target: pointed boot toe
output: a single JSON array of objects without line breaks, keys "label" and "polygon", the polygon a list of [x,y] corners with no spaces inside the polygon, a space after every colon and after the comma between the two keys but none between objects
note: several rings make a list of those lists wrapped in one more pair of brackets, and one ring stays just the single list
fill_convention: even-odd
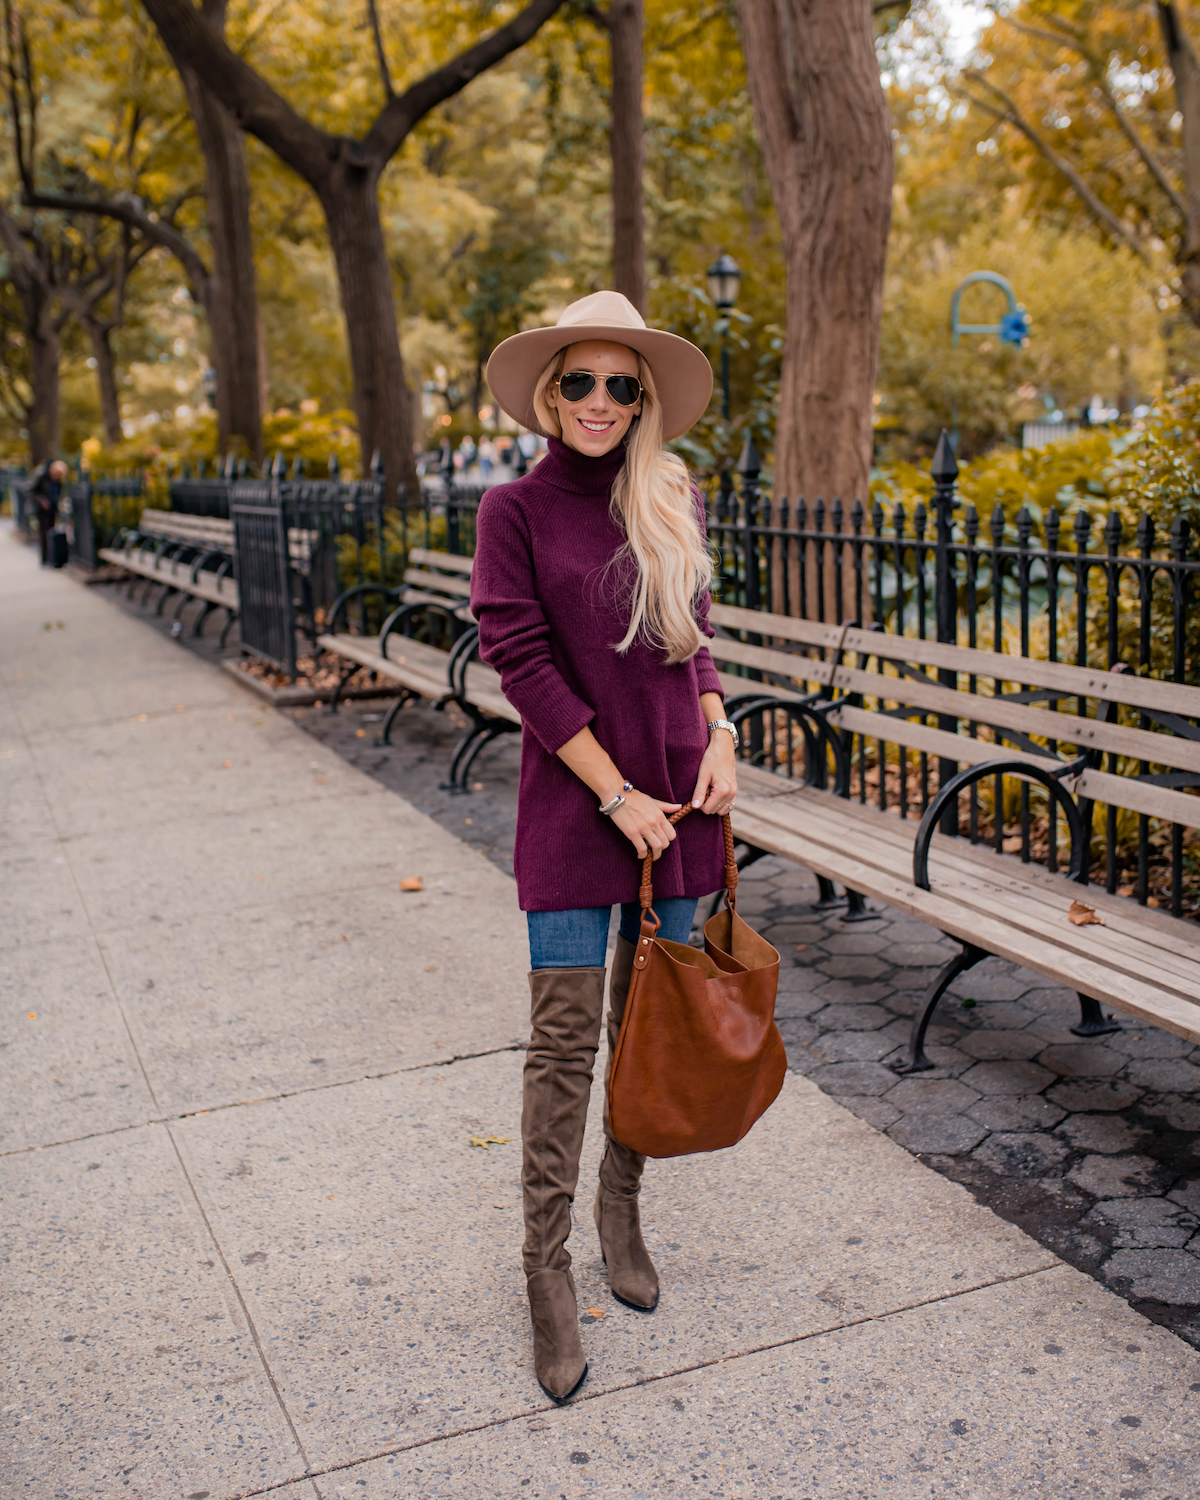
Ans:
[{"label": "pointed boot toe", "polygon": [[576,1296],[572,1278],[568,1272],[559,1270],[542,1270],[529,1275],[527,1282],[533,1336],[535,1373],[546,1394],[559,1404],[566,1402],[580,1386],[588,1369],[579,1334]]},{"label": "pointed boot toe", "polygon": [[597,1191],[594,1209],[594,1217],[613,1294],[619,1301],[639,1311],[654,1311],[659,1299],[659,1283],[656,1271],[641,1234],[637,1198],[607,1191],[602,1182]]}]

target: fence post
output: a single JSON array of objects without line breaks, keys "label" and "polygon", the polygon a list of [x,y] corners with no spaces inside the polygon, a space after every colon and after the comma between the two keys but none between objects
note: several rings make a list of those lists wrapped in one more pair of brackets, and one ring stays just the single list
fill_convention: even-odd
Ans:
[{"label": "fence post", "polygon": [[[955,492],[958,470],[954,448],[947,433],[943,428],[936,448],[930,470],[934,485],[933,503],[936,509],[935,584],[936,637],[939,642],[954,644],[957,638],[957,595],[955,561],[951,549],[953,530],[953,512],[957,503]],[[940,823],[940,831],[953,837],[958,831],[958,806],[947,806]],[[945,786],[958,771],[958,763],[945,758],[939,758],[939,786]],[[957,689],[957,674],[952,668],[938,668],[938,680],[941,685],[953,690]],[[939,728],[950,733],[957,733],[957,718],[952,715],[939,715]]]},{"label": "fence post", "polygon": [[[761,460],[751,436],[748,432],[736,468],[742,478],[744,569],[745,585],[745,607],[754,610],[761,608],[760,574],[757,538],[759,488],[758,480],[761,469]],[[761,644],[761,637],[755,635],[752,643]]]}]

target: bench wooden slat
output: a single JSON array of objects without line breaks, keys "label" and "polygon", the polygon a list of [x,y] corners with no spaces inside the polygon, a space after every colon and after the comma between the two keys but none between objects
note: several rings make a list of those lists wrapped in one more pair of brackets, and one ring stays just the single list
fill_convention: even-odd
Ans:
[{"label": "bench wooden slat", "polygon": [[[958,841],[935,834],[931,852],[931,884],[943,895],[951,895],[985,914],[1004,911],[1013,924],[1087,956],[1105,955],[1114,966],[1200,1002],[1200,951],[1182,955],[1142,931],[1119,932],[1106,926],[1076,927],[1066,919],[1071,900],[1090,901],[1083,888],[1063,879],[1057,891],[1033,885],[1021,878],[1021,867],[992,871],[958,857]],[[825,800],[813,798],[805,804],[805,830],[813,840],[835,849],[844,848],[854,825]],[[905,826],[897,820],[896,838],[873,833],[871,860],[881,871],[900,881],[912,878],[912,840],[901,835]]]},{"label": "bench wooden slat", "polygon": [[825,686],[830,682],[833,669],[832,661],[824,662],[815,658],[781,652],[746,644],[739,641],[719,637],[706,642],[714,661],[722,661],[772,673],[794,681],[801,681],[818,686]]},{"label": "bench wooden slat", "polygon": [[1062,761],[1048,753],[1040,756],[992,742],[931,728],[924,724],[847,706],[832,711],[828,716],[833,723],[849,731],[964,763],[974,765],[1000,758],[1021,760],[1051,769],[1061,765]]},{"label": "bench wooden slat", "polygon": [[422,548],[411,548],[408,555],[410,564],[427,567],[435,567],[464,574],[469,578],[473,567],[473,558]]},{"label": "bench wooden slat", "polygon": [[1188,717],[1200,717],[1200,688],[1123,673],[1046,661],[939,642],[902,637],[852,628],[847,631],[843,646],[844,654],[864,654],[926,666],[951,668],[959,672],[1032,686],[1061,690],[1067,694],[1171,712]]},{"label": "bench wooden slat", "polygon": [[424,697],[437,700],[449,696],[449,687],[446,675],[447,654],[422,643],[394,637],[388,642],[395,653],[387,657],[380,656],[378,637],[356,637],[341,634],[318,636],[318,643],[320,647],[377,672],[381,676],[408,688]]},{"label": "bench wooden slat", "polygon": [[846,631],[844,626],[804,620],[735,606],[714,603],[710,606],[709,619],[711,624],[724,628],[745,631],[823,649],[836,649]]},{"label": "bench wooden slat", "polygon": [[1077,795],[1195,828],[1200,827],[1200,797],[1105,772],[1089,770],[1071,784]]},{"label": "bench wooden slat", "polygon": [[1200,742],[1079,717],[921,682],[840,666],[832,674],[835,687],[992,726],[999,730],[1009,729],[1091,749],[1100,749],[1175,768],[1200,772]]},{"label": "bench wooden slat", "polygon": [[100,559],[153,582],[172,586],[210,603],[235,610],[238,608],[239,598],[236,581],[227,577],[217,580],[212,573],[200,572],[194,584],[190,577],[191,563],[172,563],[166,559],[160,559],[156,567],[150,558],[143,559],[136,554],[128,555],[119,549],[101,548],[98,553]]},{"label": "bench wooden slat", "polygon": [[962,941],[983,946],[990,952],[1038,972],[1058,984],[1063,983],[1104,1003],[1160,1026],[1192,1042],[1200,1044],[1200,1006],[1114,970],[1110,964],[1067,952],[1061,947],[934,892],[926,892],[855,857],[845,849],[817,843],[804,833],[803,808],[793,799],[739,798],[732,816],[737,836],[759,847],[796,860],[823,875],[936,926]]},{"label": "bench wooden slat", "polygon": [[407,568],[404,573],[403,582],[427,589],[435,589],[466,599],[470,596],[470,581],[450,576],[443,576],[421,569]]}]

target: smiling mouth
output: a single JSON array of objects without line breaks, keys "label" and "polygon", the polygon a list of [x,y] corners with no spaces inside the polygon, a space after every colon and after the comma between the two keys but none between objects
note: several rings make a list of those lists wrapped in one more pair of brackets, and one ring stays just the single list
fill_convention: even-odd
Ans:
[{"label": "smiling mouth", "polygon": [[600,433],[608,430],[615,424],[612,420],[601,422],[593,422],[583,419],[578,419],[582,427],[586,430],[591,432]]}]

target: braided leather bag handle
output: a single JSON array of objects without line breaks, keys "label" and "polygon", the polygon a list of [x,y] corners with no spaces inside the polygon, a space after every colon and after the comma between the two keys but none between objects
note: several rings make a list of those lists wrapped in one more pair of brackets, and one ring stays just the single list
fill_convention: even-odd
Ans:
[{"label": "braided leather bag handle", "polygon": [[[731,909],[736,909],[736,889],[739,877],[734,850],[734,839],[729,815],[725,813],[722,817],[725,851],[725,884],[728,904]],[[639,894],[639,900],[644,921],[647,912],[652,910],[653,891],[652,887],[653,855],[649,851],[643,861],[642,876]],[[675,825],[694,810],[690,805],[686,805],[668,816],[668,822]],[[655,916],[656,929],[659,924]]]}]

